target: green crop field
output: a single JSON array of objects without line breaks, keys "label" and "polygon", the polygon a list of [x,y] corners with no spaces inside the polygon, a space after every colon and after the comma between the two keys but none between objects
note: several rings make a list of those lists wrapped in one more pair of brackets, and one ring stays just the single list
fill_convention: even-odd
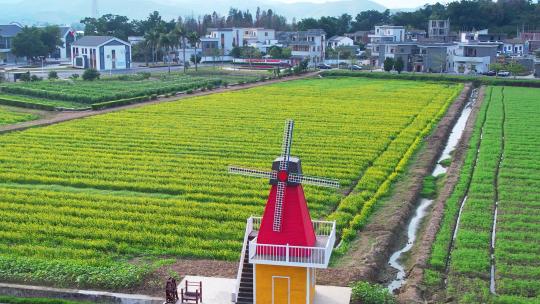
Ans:
[{"label": "green crop field", "polygon": [[[0,136],[0,280],[42,282],[60,285],[114,288],[132,286],[153,268],[152,261],[162,257],[237,260],[240,254],[246,219],[262,213],[269,189],[268,181],[229,175],[226,168],[231,164],[268,170],[280,151],[283,125],[286,118],[295,118],[296,126],[292,154],[301,156],[305,174],[339,179],[345,189],[337,190],[306,186],[306,195],[313,218],[336,219],[346,245],[369,216],[377,199],[387,193],[393,180],[404,170],[409,159],[461,90],[462,85],[344,78],[340,79],[308,79],[142,107]],[[352,193],[344,198],[343,191],[353,187]]]},{"label": "green crop field", "polygon": [[266,74],[204,69],[198,72],[190,72],[186,74],[177,72],[170,75],[163,73],[154,74],[151,78],[147,79],[141,74],[115,76],[111,78],[106,77],[101,80],[92,81],[72,80],[66,80],[42,81],[22,83],[8,83],[0,85],[0,104],[11,101],[32,104],[51,106],[61,108],[72,108],[77,109],[88,108],[91,104],[136,97],[183,92],[188,90],[220,85],[224,83],[232,84],[257,80],[261,78],[271,76],[267,71]]},{"label": "green crop field", "polygon": [[13,110],[15,109],[0,106],[0,126],[12,124],[36,119],[38,118],[38,116],[33,114],[25,113],[18,111]]},{"label": "green crop field", "polygon": [[[426,272],[428,284],[442,284],[442,274],[448,272],[448,294],[458,299],[462,303],[487,303],[491,301],[506,303],[540,303],[540,143],[537,136],[540,131],[540,89],[530,89],[507,87],[490,87],[477,123],[460,181],[448,203],[443,225],[437,237],[430,262],[432,268]],[[466,197],[455,240],[452,244],[452,236],[461,202]],[[494,264],[494,283],[490,276]],[[494,232],[495,238],[494,250],[491,245]],[[490,291],[490,286],[498,296],[494,297]],[[449,258],[449,264],[446,270],[446,262]]]}]

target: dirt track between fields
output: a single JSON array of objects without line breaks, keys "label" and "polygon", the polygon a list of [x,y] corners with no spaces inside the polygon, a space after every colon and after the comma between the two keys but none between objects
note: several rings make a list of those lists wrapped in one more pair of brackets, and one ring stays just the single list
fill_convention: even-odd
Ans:
[{"label": "dirt track between fields", "polygon": [[418,245],[414,249],[410,259],[412,267],[408,271],[408,276],[406,284],[400,290],[398,298],[401,303],[426,303],[423,292],[426,289],[422,286],[424,269],[428,266],[428,261],[431,253],[432,245],[440,228],[445,208],[446,202],[451,195],[459,179],[459,177],[469,146],[469,142],[474,130],[476,119],[485,96],[485,86],[480,89],[478,100],[474,105],[460,140],[452,156],[452,162],[447,171],[445,183],[434,203],[431,214],[427,223],[424,233],[419,236],[418,241]]},{"label": "dirt track between fields", "polygon": [[193,94],[187,94],[165,98],[161,98],[157,100],[134,104],[108,109],[93,111],[94,110],[80,111],[73,111],[53,112],[29,110],[18,108],[22,111],[39,114],[44,117],[39,119],[0,127],[0,134],[25,130],[30,128],[46,126],[63,122],[92,116],[129,109],[141,107],[149,105],[181,100],[201,96],[219,93],[237,91],[271,84],[296,80],[317,76],[320,72],[313,72],[297,76],[292,76],[283,78],[248,84],[230,86],[226,88],[220,88],[210,91],[200,91]]}]

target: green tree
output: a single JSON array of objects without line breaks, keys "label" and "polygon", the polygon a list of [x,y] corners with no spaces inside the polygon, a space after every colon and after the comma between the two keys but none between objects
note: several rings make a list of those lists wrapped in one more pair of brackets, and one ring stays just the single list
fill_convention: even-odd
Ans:
[{"label": "green tree", "polygon": [[396,61],[395,59],[394,66],[394,68],[398,73],[399,74],[403,71],[404,67],[404,62],[402,58],[400,57],[398,57]]},{"label": "green tree", "polygon": [[144,36],[144,42],[147,47],[151,50],[152,62],[155,63],[156,61],[157,54],[156,50],[158,45],[160,36],[159,32],[155,31],[149,31],[151,32],[147,32]]},{"label": "green tree", "polygon": [[386,72],[390,72],[393,68],[395,63],[393,58],[387,57],[384,61],[383,67]]},{"label": "green tree", "polygon": [[504,64],[498,63],[494,63],[489,65],[490,70],[494,71],[496,74],[496,78],[498,75],[498,73],[506,68]]},{"label": "green tree", "polygon": [[63,44],[60,38],[60,28],[57,26],[47,26],[41,29],[40,28],[41,34],[41,40],[47,49],[47,54],[51,54],[55,52],[59,46],[63,46]]},{"label": "green tree", "polygon": [[229,55],[233,57],[234,58],[240,58],[242,55],[242,49],[240,47],[236,46],[230,51]]},{"label": "green tree", "polygon": [[48,47],[43,43],[42,39],[42,31],[35,27],[29,27],[25,26],[13,39],[12,44],[12,53],[18,57],[25,57],[35,62],[37,57],[45,57],[48,53]]},{"label": "green tree", "polygon": [[272,58],[279,59],[277,58],[282,58],[282,48],[278,46],[272,46],[268,51],[268,56],[269,54]]},{"label": "green tree", "polygon": [[[200,37],[197,32],[193,32],[189,34],[188,33],[187,38],[188,42],[190,43],[194,50],[194,55],[196,56],[195,58],[199,57],[201,56],[197,55],[197,46],[200,41]],[[201,60],[196,60],[194,61],[195,65],[195,69],[197,72],[198,68],[198,61],[200,61]]]},{"label": "green tree", "polygon": [[507,64],[507,70],[516,78],[517,75],[527,72],[527,71],[526,67],[519,63],[514,60],[513,60]]},{"label": "green tree", "polygon": [[100,35],[104,36],[107,35],[116,37],[123,40],[127,41],[128,36],[135,34],[135,27],[133,23],[129,22],[129,18],[125,16],[116,15],[112,14],[106,14],[97,19],[95,18],[86,18],[80,21],[85,27],[85,35]]}]

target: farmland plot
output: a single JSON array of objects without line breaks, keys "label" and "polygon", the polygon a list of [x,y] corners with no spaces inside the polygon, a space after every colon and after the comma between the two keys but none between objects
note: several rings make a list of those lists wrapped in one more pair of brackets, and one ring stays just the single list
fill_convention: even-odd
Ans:
[{"label": "farmland plot", "polygon": [[13,110],[6,107],[1,107],[0,105],[0,126],[12,124],[25,121],[36,119],[38,118],[38,116],[33,114],[24,113],[16,111]]},{"label": "farmland plot", "polygon": [[[506,303],[538,303],[540,299],[540,236],[538,226],[540,214],[540,144],[537,139],[540,123],[538,112],[540,105],[540,90],[518,88],[491,88],[475,130],[460,181],[448,203],[444,222],[433,248],[431,263],[432,269],[426,272],[432,280],[435,273],[445,273],[445,263],[448,259],[448,292],[464,303],[499,301]],[[456,239],[451,244],[452,232],[455,227],[455,218],[459,204],[466,197],[461,217],[457,223]],[[467,192],[467,185],[470,180],[470,186]],[[450,244],[451,251],[447,253]]]},{"label": "farmland plot", "polygon": [[0,136],[0,228],[0,280],[45,282],[60,285],[118,288],[134,285],[155,265],[151,262],[162,257],[205,258],[235,260],[239,257],[246,217],[262,213],[269,187],[268,182],[227,175],[227,166],[231,164],[268,170],[274,157],[279,155],[283,122],[287,117],[297,120],[292,155],[301,155],[305,174],[338,179],[345,188],[354,188],[346,198],[342,191],[306,186],[306,196],[313,218],[335,219],[345,239],[368,217],[377,199],[388,191],[391,182],[405,166],[407,161],[459,92],[461,85],[337,78],[295,81],[240,91],[211,95],[101,115],[48,127]]}]

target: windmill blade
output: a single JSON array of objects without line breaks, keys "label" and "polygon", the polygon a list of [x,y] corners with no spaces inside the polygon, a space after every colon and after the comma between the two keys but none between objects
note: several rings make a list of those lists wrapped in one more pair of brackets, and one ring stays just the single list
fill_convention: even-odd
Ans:
[{"label": "windmill blade", "polygon": [[276,202],[275,207],[274,213],[273,230],[275,232],[280,232],[281,230],[282,217],[283,205],[284,197],[285,195],[286,183],[282,182],[279,182],[277,186]]},{"label": "windmill blade", "polygon": [[314,177],[307,176],[295,174],[290,174],[289,177],[289,182],[305,184],[333,188],[340,188],[340,184],[339,181],[329,179]]},{"label": "windmill blade", "polygon": [[281,155],[283,159],[281,163],[280,164],[280,170],[287,170],[288,168],[288,163],[289,161],[292,142],[294,125],[294,121],[292,120],[287,120],[286,122],[283,139],[282,149],[282,153]]},{"label": "windmill blade", "polygon": [[232,174],[247,176],[261,178],[265,178],[269,179],[276,178],[276,173],[274,172],[268,172],[260,170],[251,169],[243,168],[239,167],[229,166],[228,171],[231,175]]}]

